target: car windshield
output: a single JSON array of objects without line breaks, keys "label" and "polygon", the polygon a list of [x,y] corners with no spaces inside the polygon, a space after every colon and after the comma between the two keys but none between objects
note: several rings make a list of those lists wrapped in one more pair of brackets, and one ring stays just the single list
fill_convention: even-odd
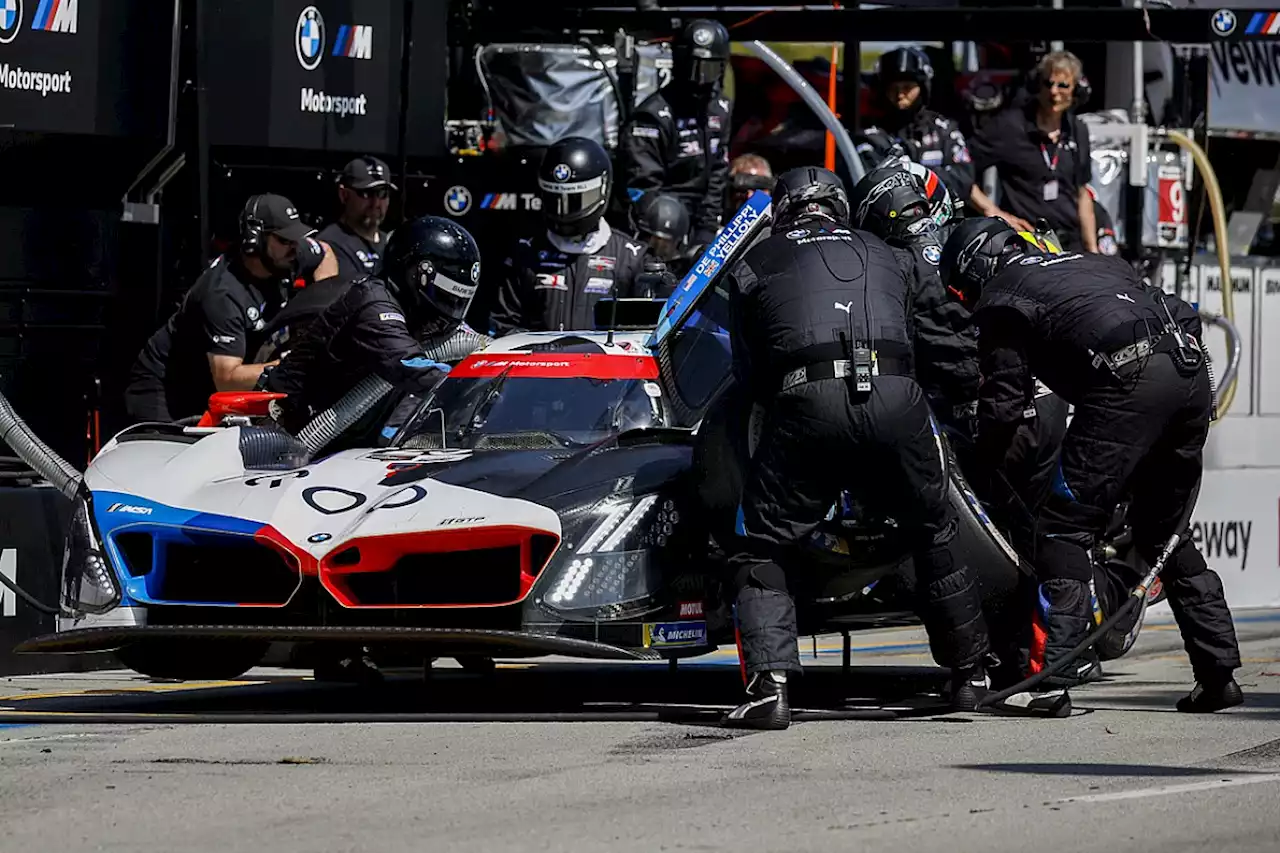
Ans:
[{"label": "car windshield", "polygon": [[542,449],[592,444],[631,429],[662,426],[664,420],[656,364],[651,357],[549,353],[529,354],[504,353],[472,356],[457,366],[420,408],[395,444],[408,449]]}]

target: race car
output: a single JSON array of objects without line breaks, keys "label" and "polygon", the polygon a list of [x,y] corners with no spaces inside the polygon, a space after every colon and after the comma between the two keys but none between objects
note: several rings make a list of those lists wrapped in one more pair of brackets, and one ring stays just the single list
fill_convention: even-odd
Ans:
[{"label": "race car", "polygon": [[[292,437],[267,422],[226,413],[206,426],[144,425],[125,430],[107,444],[86,471],[66,545],[58,632],[22,644],[29,653],[114,650],[124,664],[149,676],[190,679],[233,677],[260,663],[272,641],[306,648],[358,644],[378,658],[570,656],[640,660],[701,655],[734,640],[723,576],[722,506],[707,497],[733,468],[724,407],[712,409],[731,381],[726,292],[717,285],[723,273],[769,226],[769,197],[757,192],[734,218],[662,308],[653,330],[528,333],[505,337],[463,360],[399,428],[387,447],[355,448],[307,459]],[[908,545],[873,507],[838,506],[810,544],[813,569],[797,589],[802,631],[813,633],[915,623]],[[1026,567],[988,518],[936,432],[962,525],[954,546],[979,577],[985,606],[994,617],[1014,605]]]}]

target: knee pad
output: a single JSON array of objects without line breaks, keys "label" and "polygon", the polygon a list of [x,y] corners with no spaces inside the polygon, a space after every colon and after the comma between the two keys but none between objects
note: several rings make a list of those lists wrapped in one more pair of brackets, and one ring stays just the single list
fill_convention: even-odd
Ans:
[{"label": "knee pad", "polygon": [[773,592],[788,593],[785,571],[775,562],[747,562],[739,567],[735,575],[735,587],[740,590],[751,588]]},{"label": "knee pad", "polygon": [[1209,568],[1202,554],[1188,537],[1179,546],[1168,559],[1162,572],[1162,578],[1171,581],[1180,578],[1193,578],[1206,572]]},{"label": "knee pad", "polygon": [[1034,565],[1038,578],[1042,581],[1062,579],[1087,583],[1092,579],[1093,571],[1091,552],[1092,546],[1092,538],[1075,534],[1064,536],[1042,535],[1037,538]]}]

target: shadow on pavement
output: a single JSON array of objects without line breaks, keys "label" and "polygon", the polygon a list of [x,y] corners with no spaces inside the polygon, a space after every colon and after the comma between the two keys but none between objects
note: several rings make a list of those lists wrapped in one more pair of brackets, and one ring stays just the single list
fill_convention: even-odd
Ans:
[{"label": "shadow on pavement", "polygon": [[[204,687],[173,684],[161,689],[140,679],[135,687],[65,696],[11,700],[10,707],[22,713],[113,715],[199,715],[199,722],[217,722],[217,716],[299,717],[302,722],[326,722],[344,715],[392,721],[416,715],[426,720],[456,715],[470,720],[563,717],[564,721],[625,718],[696,724],[714,722],[742,696],[742,680],[736,667],[683,667],[672,673],[663,666],[612,665],[596,666],[541,664],[522,669],[503,669],[480,675],[457,669],[434,669],[428,678],[395,675],[378,684],[341,684],[296,678]],[[797,719],[886,719],[928,716],[944,712],[938,694],[946,682],[945,670],[920,667],[855,667],[846,679],[835,667],[812,667],[792,682],[793,708],[806,710]]]}]

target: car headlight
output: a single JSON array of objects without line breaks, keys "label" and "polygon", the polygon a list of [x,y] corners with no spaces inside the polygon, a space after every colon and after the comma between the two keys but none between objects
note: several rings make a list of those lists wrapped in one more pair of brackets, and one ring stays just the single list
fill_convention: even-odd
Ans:
[{"label": "car headlight", "polygon": [[558,558],[557,570],[542,599],[546,605],[560,612],[578,612],[596,619],[624,619],[651,608],[655,594],[661,589],[661,573],[653,550],[665,547],[679,522],[679,514],[672,500],[661,500],[657,494],[638,497],[613,497],[563,513],[566,533]]},{"label": "car headlight", "polygon": [[101,613],[116,607],[121,599],[121,591],[114,572],[101,544],[91,515],[89,499],[82,497],[77,499],[65,543],[62,570],[62,609],[70,614],[85,613]]}]

